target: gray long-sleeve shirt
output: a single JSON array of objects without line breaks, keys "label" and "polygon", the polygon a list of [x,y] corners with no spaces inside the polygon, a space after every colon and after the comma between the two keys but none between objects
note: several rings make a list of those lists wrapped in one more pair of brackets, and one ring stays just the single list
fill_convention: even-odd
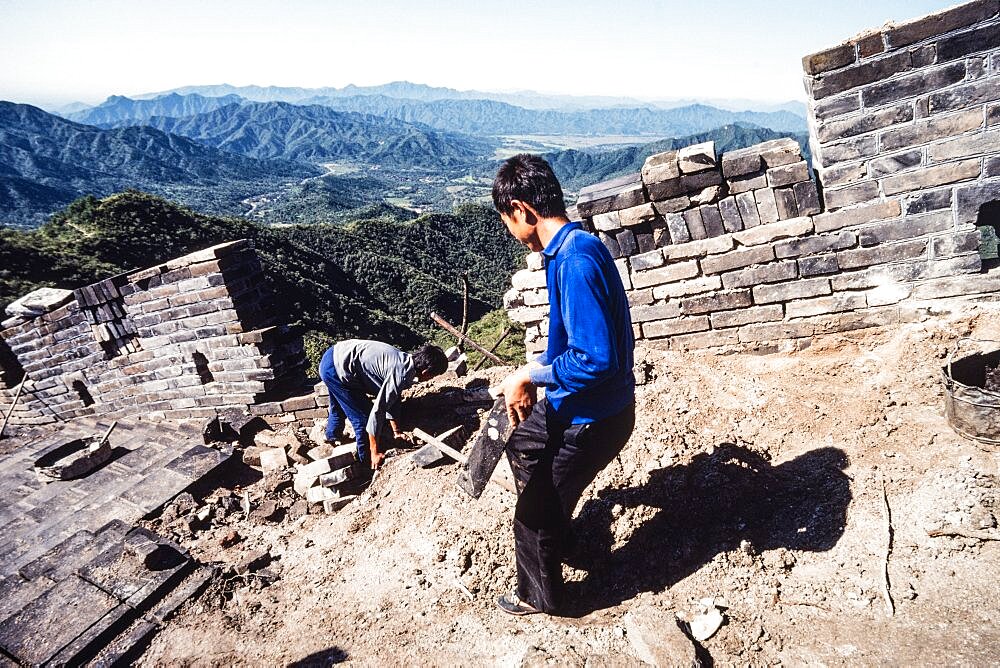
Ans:
[{"label": "gray long-sleeve shirt", "polygon": [[386,419],[395,419],[393,415],[399,405],[402,392],[416,381],[415,367],[411,355],[382,342],[353,339],[334,344],[332,356],[337,375],[345,386],[365,391],[368,395],[374,395],[373,407],[365,431],[374,436],[378,435]]}]

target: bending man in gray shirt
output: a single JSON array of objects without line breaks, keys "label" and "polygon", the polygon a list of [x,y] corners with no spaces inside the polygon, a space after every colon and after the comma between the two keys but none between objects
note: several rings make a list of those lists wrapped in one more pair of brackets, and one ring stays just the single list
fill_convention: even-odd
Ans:
[{"label": "bending man in gray shirt", "polygon": [[402,392],[416,381],[425,381],[447,370],[447,360],[443,351],[438,346],[426,345],[410,354],[378,341],[352,339],[337,343],[325,352],[319,366],[320,376],[328,389],[330,397],[329,416],[326,429],[326,440],[333,441],[342,430],[345,418],[350,421],[356,436],[358,460],[368,462],[372,470],[378,469],[386,448],[380,448],[380,439],[384,442],[388,435],[384,433],[387,421],[394,439],[402,436],[396,420]]}]

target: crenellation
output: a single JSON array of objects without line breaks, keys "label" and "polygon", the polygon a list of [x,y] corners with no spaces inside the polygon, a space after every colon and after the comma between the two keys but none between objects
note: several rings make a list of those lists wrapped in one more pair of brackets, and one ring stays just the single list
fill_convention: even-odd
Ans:
[{"label": "crenellation", "polygon": [[[903,24],[883,26],[802,60],[809,100],[812,166],[805,162],[795,140],[781,139],[717,155],[710,143],[648,157],[641,172],[585,189],[584,202],[603,201],[592,208],[599,234],[615,258],[627,292],[637,335],[671,349],[720,346],[768,346],[778,340],[898,322],[915,301],[1000,291],[996,268],[983,274],[981,208],[1000,199],[1000,99],[1000,0],[976,1]],[[534,349],[542,345],[537,324],[545,312],[524,313],[526,290],[504,301],[528,326]],[[635,223],[623,226],[622,215]]]}]

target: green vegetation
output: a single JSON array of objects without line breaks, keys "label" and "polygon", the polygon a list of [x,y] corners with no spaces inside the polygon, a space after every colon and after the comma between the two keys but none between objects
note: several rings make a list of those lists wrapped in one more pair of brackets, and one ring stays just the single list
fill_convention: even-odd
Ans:
[{"label": "green vegetation", "polygon": [[5,304],[37,286],[77,287],[125,271],[149,266],[211,245],[241,238],[253,240],[286,321],[335,338],[376,338],[404,347],[414,346],[436,334],[428,315],[433,310],[452,320],[460,320],[462,296],[458,276],[467,271],[471,284],[470,315],[474,320],[499,307],[511,274],[519,267],[524,251],[502,228],[496,213],[484,207],[466,204],[449,213],[433,213],[410,220],[385,209],[378,218],[361,219],[339,226],[322,224],[271,227],[243,220],[205,216],[151,195],[132,191],[100,199],[89,197],[79,199],[34,232],[0,228],[0,302]]},{"label": "green vegetation", "polygon": [[[524,337],[525,331],[523,324],[511,322],[503,308],[489,313],[469,325],[467,335],[485,348],[490,350],[503,333],[510,327],[511,331],[494,353],[499,357],[512,365],[523,364],[525,357]],[[456,345],[456,338],[440,329],[431,342],[445,349]],[[484,355],[465,345],[470,369],[481,361]]]}]

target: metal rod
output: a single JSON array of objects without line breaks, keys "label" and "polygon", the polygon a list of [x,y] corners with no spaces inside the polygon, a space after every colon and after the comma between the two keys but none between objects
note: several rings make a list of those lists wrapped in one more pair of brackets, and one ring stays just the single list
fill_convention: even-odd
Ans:
[{"label": "metal rod", "polygon": [[[414,436],[436,447],[445,455],[453,459],[461,464],[465,464],[467,460],[466,456],[460,452],[452,448],[437,438],[430,435],[418,428],[413,429]],[[516,495],[516,491],[509,481],[500,477],[492,477],[491,481],[508,491]]]},{"label": "metal rod", "polygon": [[3,423],[0,427],[0,438],[2,438],[5,429],[23,390],[24,385],[28,377],[26,373],[23,374],[11,404],[4,418]]},{"label": "metal rod", "polygon": [[504,361],[492,352],[479,344],[460,331],[436,313],[432,312],[430,315],[431,319],[448,332],[464,341],[473,348],[487,357],[496,364],[501,366],[506,365]]},{"label": "metal rod", "polygon": [[[507,327],[490,349],[490,352],[495,352],[508,335],[513,331],[513,328]],[[486,356],[483,356],[473,368],[473,371],[479,370],[488,359]]]}]

